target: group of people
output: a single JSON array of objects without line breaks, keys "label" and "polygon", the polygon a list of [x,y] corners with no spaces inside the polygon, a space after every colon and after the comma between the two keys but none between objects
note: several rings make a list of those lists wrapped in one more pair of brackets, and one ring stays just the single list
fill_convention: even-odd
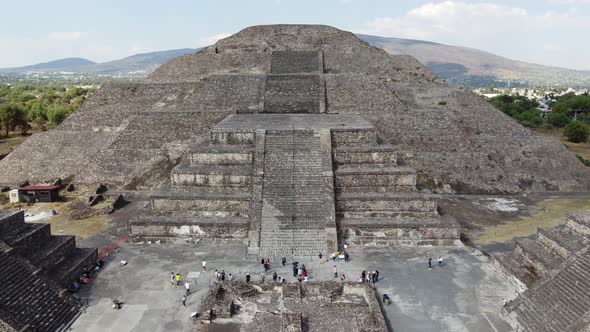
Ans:
[{"label": "group of people", "polygon": [[296,277],[299,282],[306,281],[308,281],[308,272],[306,267],[303,263],[300,267],[298,262],[294,262],[293,265],[293,276]]},{"label": "group of people", "polygon": [[379,279],[379,271],[377,270],[373,271],[362,271],[361,276],[359,281],[362,282],[372,283],[376,283]]},{"label": "group of people", "polygon": [[[444,264],[444,260],[443,259],[440,255],[437,261],[437,266],[440,267]],[[432,260],[431,256],[428,260],[428,269],[431,270],[432,270]]]},{"label": "group of people", "polygon": [[226,274],[224,270],[221,271],[215,270],[215,278],[219,281],[223,282],[227,280],[227,281],[231,281],[233,278],[232,274],[230,273],[229,272],[226,278]]}]

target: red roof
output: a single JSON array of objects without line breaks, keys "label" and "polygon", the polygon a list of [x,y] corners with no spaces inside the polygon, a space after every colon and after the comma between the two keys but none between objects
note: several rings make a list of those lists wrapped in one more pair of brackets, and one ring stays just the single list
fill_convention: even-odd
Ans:
[{"label": "red roof", "polygon": [[60,186],[54,185],[48,185],[42,186],[44,185],[40,185],[36,186],[27,186],[19,188],[19,190],[24,191],[45,191],[49,190],[50,191],[55,190],[59,190],[60,188]]}]

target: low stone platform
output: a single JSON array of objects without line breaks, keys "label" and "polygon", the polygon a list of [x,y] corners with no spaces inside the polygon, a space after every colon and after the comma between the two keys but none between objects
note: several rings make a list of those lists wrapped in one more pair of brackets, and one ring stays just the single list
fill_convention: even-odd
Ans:
[{"label": "low stone platform", "polygon": [[493,261],[508,278],[517,284],[523,293],[503,309],[503,315],[518,331],[586,331],[590,326],[590,215],[568,215],[566,224],[547,229],[539,229],[537,237],[516,240],[512,251],[492,255]]},{"label": "low stone platform", "polygon": [[238,325],[240,331],[323,331],[333,331],[342,329],[353,332],[379,332],[386,331],[387,327],[375,292],[369,285],[362,283],[316,282],[271,284],[267,283],[218,283],[204,301],[200,331],[218,331],[233,325]]},{"label": "low stone platform", "polygon": [[374,130],[374,127],[368,122],[358,115],[354,114],[237,114],[230,115],[213,128],[212,132],[219,132],[228,131],[232,132],[237,131],[274,130],[310,130],[329,129],[352,130]]},{"label": "low stone platform", "polygon": [[94,267],[97,259],[97,250],[93,248],[77,248],[74,236],[52,236],[49,224],[24,223],[24,211],[0,211],[0,328],[3,322],[18,331],[65,331],[79,314],[82,305],[64,290],[85,271]]},{"label": "low stone platform", "polygon": [[142,216],[130,222],[129,229],[134,239],[169,239],[174,236],[195,238],[216,237],[243,237],[243,227],[247,223],[248,232],[249,254],[267,257],[298,256],[314,256],[321,252],[336,252],[339,243],[348,240],[358,243],[383,245],[400,244],[459,245],[460,227],[450,216],[440,217],[436,201],[416,190],[416,171],[399,160],[400,154],[393,146],[380,143],[376,129],[357,114],[231,114],[209,131],[209,146],[193,146],[186,157],[171,172],[171,188],[152,196],[150,206]]}]

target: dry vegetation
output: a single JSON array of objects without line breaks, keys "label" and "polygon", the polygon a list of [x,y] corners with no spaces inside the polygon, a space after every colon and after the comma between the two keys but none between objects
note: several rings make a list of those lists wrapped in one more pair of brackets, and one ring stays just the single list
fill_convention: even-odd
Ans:
[{"label": "dry vegetation", "polygon": [[521,217],[515,220],[486,228],[482,234],[475,237],[474,243],[478,245],[488,244],[492,242],[508,242],[517,237],[525,237],[536,233],[538,228],[543,228],[556,226],[565,223],[565,214],[583,212],[590,213],[590,199],[585,198],[583,199],[550,199],[541,201],[538,205],[541,210],[530,215]]},{"label": "dry vegetation", "polygon": [[590,159],[590,142],[582,143],[575,143],[567,142],[565,137],[562,134],[562,130],[557,128],[552,129],[535,129],[535,133],[536,132],[545,136],[551,137],[556,139],[562,142],[572,153],[580,155],[586,159]]}]

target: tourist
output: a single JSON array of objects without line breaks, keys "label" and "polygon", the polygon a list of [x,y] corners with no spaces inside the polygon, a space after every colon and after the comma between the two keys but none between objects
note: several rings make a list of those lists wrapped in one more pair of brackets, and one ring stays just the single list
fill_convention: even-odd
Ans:
[{"label": "tourist", "polygon": [[308,281],[308,277],[306,276],[303,277],[303,282],[307,282]]},{"label": "tourist", "polygon": [[297,277],[298,270],[296,262],[294,262],[292,266],[293,276],[296,277]]},{"label": "tourist", "polygon": [[278,277],[277,273],[275,272],[277,271],[274,271],[272,277],[273,275],[273,282],[276,282]]},{"label": "tourist", "polygon": [[443,264],[443,260],[442,256],[439,256],[438,261],[438,267],[441,267]]},{"label": "tourist", "polygon": [[246,274],[246,282],[249,283],[250,281],[250,274],[248,271]]},{"label": "tourist", "polygon": [[187,300],[186,296],[183,296],[182,299],[182,303],[185,308],[186,306],[186,298]]},{"label": "tourist", "polygon": [[226,275],[224,271],[225,270],[222,270],[221,275],[221,281],[224,282],[226,277]]},{"label": "tourist", "polygon": [[320,262],[322,260],[323,256],[323,255],[320,251],[319,256]]},{"label": "tourist", "polygon": [[265,263],[265,259],[263,258],[261,258],[261,265],[264,265]]},{"label": "tourist", "polygon": [[376,280],[373,282],[377,282],[379,279],[379,272],[377,269],[375,272],[375,276],[374,280]]},{"label": "tourist", "polygon": [[432,258],[429,258],[428,263],[428,269],[431,270],[432,270]]},{"label": "tourist", "polygon": [[261,274],[261,282],[264,283],[265,281],[265,275],[263,274]]},{"label": "tourist", "polygon": [[372,282],[375,283],[376,283],[378,278],[377,271],[374,271],[372,274]]},{"label": "tourist", "polygon": [[361,274],[361,282],[364,282],[365,280],[366,275],[366,271],[363,271]]},{"label": "tourist", "polygon": [[344,273],[342,273],[341,276],[341,281],[345,281],[346,278]]},{"label": "tourist", "polygon": [[345,262],[349,262],[350,258],[350,257],[347,251],[344,251],[344,257],[345,255],[344,259],[345,257]]},{"label": "tourist", "polygon": [[334,274],[334,278],[338,278],[338,272],[337,267],[338,266],[334,265],[333,270]]},{"label": "tourist", "polygon": [[220,275],[217,269],[216,269],[214,273],[216,279],[219,280],[220,276]]},{"label": "tourist", "polygon": [[232,279],[232,275],[230,272],[228,275],[228,281],[231,281]]},{"label": "tourist", "polygon": [[372,279],[372,275],[371,271],[368,271],[367,273],[366,280],[367,278],[367,283],[371,283]]},{"label": "tourist", "polygon": [[301,282],[302,282],[303,278],[302,275],[299,275],[297,278],[298,281]]},{"label": "tourist", "polygon": [[188,281],[189,280],[187,280],[184,285],[186,290],[186,296],[189,296],[190,294],[190,285]]},{"label": "tourist", "polygon": [[174,286],[175,280],[175,275],[172,271],[171,273],[170,279],[171,285],[172,286]]},{"label": "tourist", "polygon": [[283,255],[282,260],[282,265],[285,266],[286,264],[286,259]]},{"label": "tourist", "polygon": [[302,268],[301,266],[303,272],[306,272],[306,269],[305,264],[302,264]]},{"label": "tourist", "polygon": [[298,276],[302,275],[303,271],[304,270],[300,267],[298,270],[297,276],[298,274]]},{"label": "tourist", "polygon": [[202,261],[202,267],[205,272],[206,270],[206,261],[204,258]]},{"label": "tourist", "polygon": [[307,277],[308,276],[308,272],[305,270],[303,270],[303,274],[302,272],[303,277]]},{"label": "tourist", "polygon": [[179,286],[180,285],[181,277],[179,273],[177,273],[175,277],[176,282],[176,286]]}]

